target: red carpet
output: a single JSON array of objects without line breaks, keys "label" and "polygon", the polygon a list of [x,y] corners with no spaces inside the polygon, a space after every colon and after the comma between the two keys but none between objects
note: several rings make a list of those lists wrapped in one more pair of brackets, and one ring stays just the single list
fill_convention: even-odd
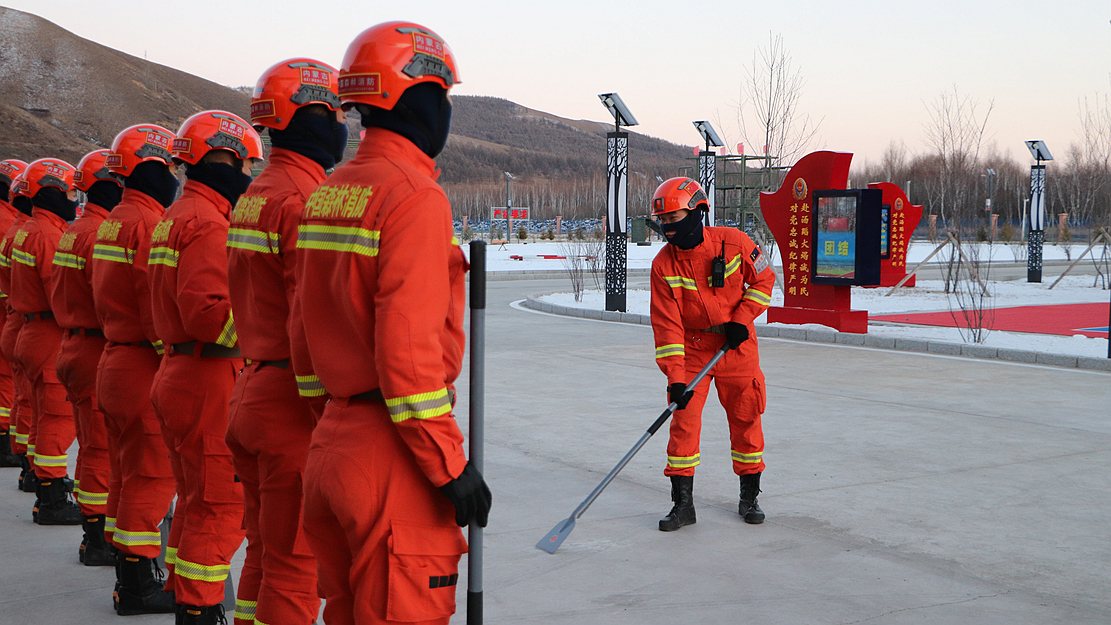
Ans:
[{"label": "red carpet", "polygon": [[[1105,303],[1024,306],[995,309],[992,330],[1071,336],[1078,334],[1094,338],[1108,338],[1108,320],[1109,304]],[[869,316],[870,320],[885,321],[933,326],[958,327],[954,315],[948,312],[935,312]],[[956,317],[963,327],[965,322],[961,313],[957,310]]]}]

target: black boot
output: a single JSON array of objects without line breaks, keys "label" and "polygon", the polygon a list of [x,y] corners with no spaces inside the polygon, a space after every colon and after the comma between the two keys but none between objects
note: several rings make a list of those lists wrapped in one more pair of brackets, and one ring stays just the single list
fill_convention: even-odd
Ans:
[{"label": "black boot", "polygon": [[113,566],[116,562],[116,558],[104,536],[105,517],[100,515],[85,517],[83,524],[86,539],[82,542],[81,561],[87,566]]},{"label": "black boot", "polygon": [[753,524],[758,524],[763,523],[765,519],[765,515],[759,506],[757,497],[760,492],[760,479],[761,473],[756,473],[739,476],[740,486],[740,496],[738,512],[743,518],[746,523]]},{"label": "black boot", "polygon": [[659,531],[675,531],[686,525],[692,525],[696,523],[696,516],[693,501],[693,482],[694,476],[671,476],[672,488],[672,500],[675,504],[667,516],[659,521]]},{"label": "black boot", "polygon": [[63,478],[45,478],[41,480],[40,503],[35,522],[41,525],[80,525],[84,518],[78,505],[72,501],[65,489]]},{"label": "black boot", "polygon": [[218,604],[214,606],[197,606],[179,605],[177,615],[177,625],[226,625],[227,622],[223,605]]},{"label": "black boot", "polygon": [[161,614],[174,614],[176,609],[174,594],[163,590],[162,572],[151,559],[120,553],[119,564],[120,587],[116,593],[116,611],[118,615]]},{"label": "black boot", "polygon": [[22,467],[20,455],[12,453],[11,447],[10,434],[4,433],[0,435],[0,467]]},{"label": "black boot", "polygon": [[39,479],[32,466],[30,461],[28,459],[24,474],[20,485],[23,492],[37,493],[40,480]]}]

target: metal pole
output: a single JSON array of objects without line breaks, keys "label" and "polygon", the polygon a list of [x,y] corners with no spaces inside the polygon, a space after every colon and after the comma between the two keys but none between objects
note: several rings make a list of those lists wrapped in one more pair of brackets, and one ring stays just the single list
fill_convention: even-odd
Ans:
[{"label": "metal pole", "polygon": [[628,132],[615,132],[607,134],[607,210],[606,233],[606,311],[626,312],[627,253],[626,229],[628,182],[627,176],[628,158]]},{"label": "metal pole", "polygon": [[[484,374],[485,342],[486,274],[486,243],[481,241],[471,241],[470,246],[470,366],[469,389],[469,443],[470,461],[481,474],[484,470]],[[468,570],[467,625],[481,625],[483,621],[483,590],[482,583],[483,529],[473,520],[468,529]]]}]

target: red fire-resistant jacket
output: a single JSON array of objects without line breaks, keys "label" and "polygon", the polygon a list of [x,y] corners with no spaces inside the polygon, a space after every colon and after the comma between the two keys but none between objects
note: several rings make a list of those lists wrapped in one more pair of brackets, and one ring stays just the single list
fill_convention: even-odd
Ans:
[{"label": "red fire-resistant jacket", "polygon": [[408,140],[382,129],[369,129],[354,160],[340,168],[307,199],[298,236],[297,299],[292,325],[301,324],[312,366],[328,391],[340,398],[380,389],[391,417],[428,479],[438,487],[460,474],[466,462],[462,449],[462,435],[453,417],[449,390],[460,373],[464,349],[463,317],[466,262],[458,243],[454,240],[450,206],[442,189],[435,182],[435,163]]},{"label": "red fire-resistant jacket", "polygon": [[288,150],[273,148],[268,165],[239,199],[232,213],[227,245],[229,289],[243,356],[252,360],[278,360],[290,358],[289,313],[295,293],[295,271],[297,228],[308,195],[325,179],[324,169],[309,158]]},{"label": "red fire-resistant jacket", "polygon": [[[704,241],[694,249],[684,250],[668,243],[657,255],[651,267],[651,317],[655,340],[657,364],[667,377],[669,383],[688,382],[686,371],[700,369],[704,362],[696,362],[688,356],[705,335],[702,331],[730,322],[748,325],[750,336],[737,350],[731,350],[714,369],[715,376],[755,376],[760,367],[754,321],[769,306],[775,275],[761,251],[746,234],[733,228],[707,227],[704,231]],[[726,264],[724,287],[714,288],[710,286],[713,259],[723,253]]]},{"label": "red fire-resistant jacket", "polygon": [[215,343],[228,347],[237,346],[237,338],[228,291],[226,245],[231,207],[227,199],[206,185],[189,179],[184,186],[183,194],[168,210],[152,233],[149,264],[152,305],[156,333],[166,346],[191,341]]},{"label": "red fire-resistant jacket", "polygon": [[49,211],[35,207],[32,216],[15,235],[11,255],[12,262],[11,273],[11,304],[16,311],[23,314],[47,311],[51,310],[47,289],[53,270],[53,258],[59,241],[62,237],[68,225],[66,221]]},{"label": "red fire-resistant jacket", "polygon": [[120,343],[138,343],[150,340],[161,353],[153,322],[147,261],[150,253],[150,234],[166,210],[152,197],[137,190],[125,188],[120,202],[98,228],[91,263],[92,289],[97,317],[108,341]]},{"label": "red fire-resistant jacket", "polygon": [[29,217],[21,212],[9,203],[0,201],[0,232],[4,233],[3,238],[0,242],[0,300],[5,307],[8,303],[8,296],[10,288],[11,249],[15,235]]},{"label": "red fire-resistant jacket", "polygon": [[54,257],[54,269],[49,287],[51,303],[58,325],[64,328],[99,328],[92,291],[91,278],[92,268],[90,263],[98,229],[110,212],[92,203],[85,203],[83,215],[72,224],[59,241]]}]

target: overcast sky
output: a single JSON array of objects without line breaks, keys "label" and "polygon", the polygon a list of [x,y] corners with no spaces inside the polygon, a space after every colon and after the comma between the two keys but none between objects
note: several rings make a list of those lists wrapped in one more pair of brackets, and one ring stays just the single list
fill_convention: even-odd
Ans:
[{"label": "overcast sky", "polygon": [[1026,160],[1025,139],[1043,139],[1057,156],[1078,137],[1078,98],[1111,92],[1111,2],[1090,0],[1033,1],[933,0],[928,2],[803,0],[774,2],[625,0],[583,1],[424,0],[420,2],[361,1],[336,3],[272,0],[267,2],[126,0],[75,1],[4,0],[4,5],[40,15],[87,39],[230,86],[252,85],[266,67],[289,56],[311,56],[338,66],[353,36],[374,23],[396,19],[414,20],[438,32],[456,52],[462,83],[455,89],[458,94],[498,96],[567,118],[609,120],[596,94],[617,90],[641,123],[638,131],[692,146],[700,141],[691,120],[720,120],[719,129],[732,145],[740,140],[736,109],[745,72],[757,47],[767,44],[769,33],[780,34],[805,80],[802,110],[821,123],[819,147],[856,153],[855,160],[878,160],[891,141],[904,142],[911,153],[926,152],[927,106],[953,86],[986,106],[995,101],[987,132],[1001,151]]}]

